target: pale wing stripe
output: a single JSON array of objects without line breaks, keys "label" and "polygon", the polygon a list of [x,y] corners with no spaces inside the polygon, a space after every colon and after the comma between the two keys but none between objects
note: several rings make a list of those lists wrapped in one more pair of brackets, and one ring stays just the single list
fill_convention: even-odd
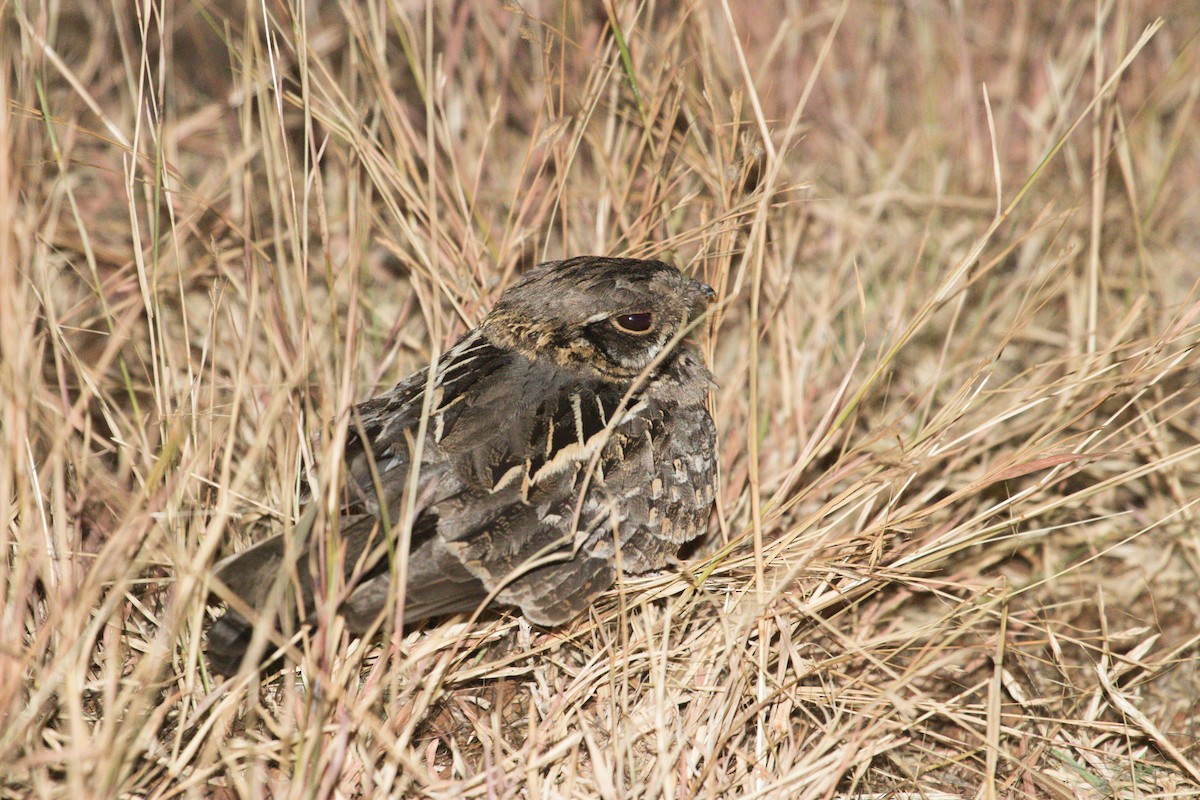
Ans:
[{"label": "pale wing stripe", "polygon": [[571,395],[570,400],[573,412],[576,432],[576,440],[581,442],[584,438],[584,427],[582,415],[581,399],[578,393]]},{"label": "pale wing stripe", "polygon": [[505,472],[490,490],[493,494],[506,488],[510,485],[515,483],[525,472],[526,464],[516,464]]},{"label": "pale wing stripe", "polygon": [[482,336],[482,332],[476,329],[444,355],[442,363],[444,365],[435,379],[435,385],[441,385],[450,374],[474,360],[477,356],[472,356],[464,359],[478,349],[482,349],[489,344]]},{"label": "pale wing stripe", "polygon": [[[590,461],[591,457],[608,441],[609,431],[606,429],[599,431],[584,442],[574,442],[558,450],[553,457],[540,467],[529,480],[528,484],[537,484],[546,478],[560,473],[576,463]],[[643,400],[629,408],[622,416],[618,424],[622,424],[644,411],[648,403]],[[597,477],[603,476],[597,464]]]}]

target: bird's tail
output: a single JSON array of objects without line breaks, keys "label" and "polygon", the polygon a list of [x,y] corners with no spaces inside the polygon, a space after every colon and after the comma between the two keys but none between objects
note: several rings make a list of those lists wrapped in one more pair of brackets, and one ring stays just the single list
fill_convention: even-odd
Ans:
[{"label": "bird's tail", "polygon": [[[262,612],[269,608],[286,608],[288,595],[284,583],[288,571],[284,561],[284,541],[282,535],[276,535],[222,561],[214,567],[214,574],[234,596],[238,597],[252,609]],[[236,675],[251,642],[255,625],[230,608],[209,626],[206,652],[210,665],[216,672],[229,676]],[[273,603],[270,598],[273,594],[276,598]]]},{"label": "bird's tail", "polygon": [[212,623],[208,631],[208,644],[206,650],[209,663],[216,673],[231,676],[237,673],[250,644],[253,632],[253,626],[234,611],[228,610]]}]

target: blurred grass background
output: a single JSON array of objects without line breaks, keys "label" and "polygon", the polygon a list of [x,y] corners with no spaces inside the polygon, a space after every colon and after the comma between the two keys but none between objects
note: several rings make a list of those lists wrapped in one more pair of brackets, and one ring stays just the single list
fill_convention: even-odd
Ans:
[{"label": "blurred grass background", "polygon": [[[1200,582],[1197,280],[1200,276],[1200,6],[1169,2],[478,2],[16,2],[0,3],[0,544],[0,792],[6,797],[1194,797],[1200,794]],[[514,275],[540,261],[589,252],[668,259],[712,284],[722,300],[706,336],[722,450],[722,487],[711,538],[679,572],[626,582],[571,626],[545,631],[508,616],[470,626],[453,622],[373,643],[348,643],[332,621],[302,644],[301,669],[272,680],[215,678],[200,658],[210,564],[296,516],[303,487],[337,479],[337,421],[349,405],[389,387],[478,320]]]}]

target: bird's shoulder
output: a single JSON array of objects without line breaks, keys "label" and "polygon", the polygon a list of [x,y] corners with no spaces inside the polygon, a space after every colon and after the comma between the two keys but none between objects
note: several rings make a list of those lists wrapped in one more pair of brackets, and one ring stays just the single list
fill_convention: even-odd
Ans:
[{"label": "bird's shoulder", "polygon": [[527,500],[530,492],[567,489],[561,478],[569,472],[572,478],[609,443],[638,435],[644,427],[663,415],[663,400],[646,392],[634,392],[546,362],[531,360],[510,348],[495,343],[478,328],[464,336],[440,358],[431,377],[428,370],[419,370],[388,391],[353,408],[344,454],[351,495],[360,498],[373,495],[376,477],[385,488],[402,486],[411,464],[423,414],[428,413],[421,450],[421,473],[453,475],[450,485],[456,493],[517,491]]},{"label": "bird's shoulder", "polygon": [[431,375],[429,369],[419,369],[386,392],[359,403],[352,408],[343,454],[349,493],[353,500],[364,501],[368,511],[378,506],[370,498],[376,478],[387,484],[402,485],[411,463],[422,419],[428,409],[421,464],[427,467],[445,459],[445,454],[437,443],[461,420],[483,417],[493,412],[488,408],[511,382],[511,370],[516,357],[511,351],[494,345],[477,329],[467,333],[439,358]]}]

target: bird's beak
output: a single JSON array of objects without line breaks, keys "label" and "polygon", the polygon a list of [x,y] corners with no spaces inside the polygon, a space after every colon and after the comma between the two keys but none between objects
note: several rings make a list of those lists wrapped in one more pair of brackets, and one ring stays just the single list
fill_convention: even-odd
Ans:
[{"label": "bird's beak", "polygon": [[693,287],[695,291],[690,311],[690,317],[694,319],[705,313],[707,306],[714,302],[716,297],[716,293],[712,287],[704,283],[697,281],[693,281]]}]

